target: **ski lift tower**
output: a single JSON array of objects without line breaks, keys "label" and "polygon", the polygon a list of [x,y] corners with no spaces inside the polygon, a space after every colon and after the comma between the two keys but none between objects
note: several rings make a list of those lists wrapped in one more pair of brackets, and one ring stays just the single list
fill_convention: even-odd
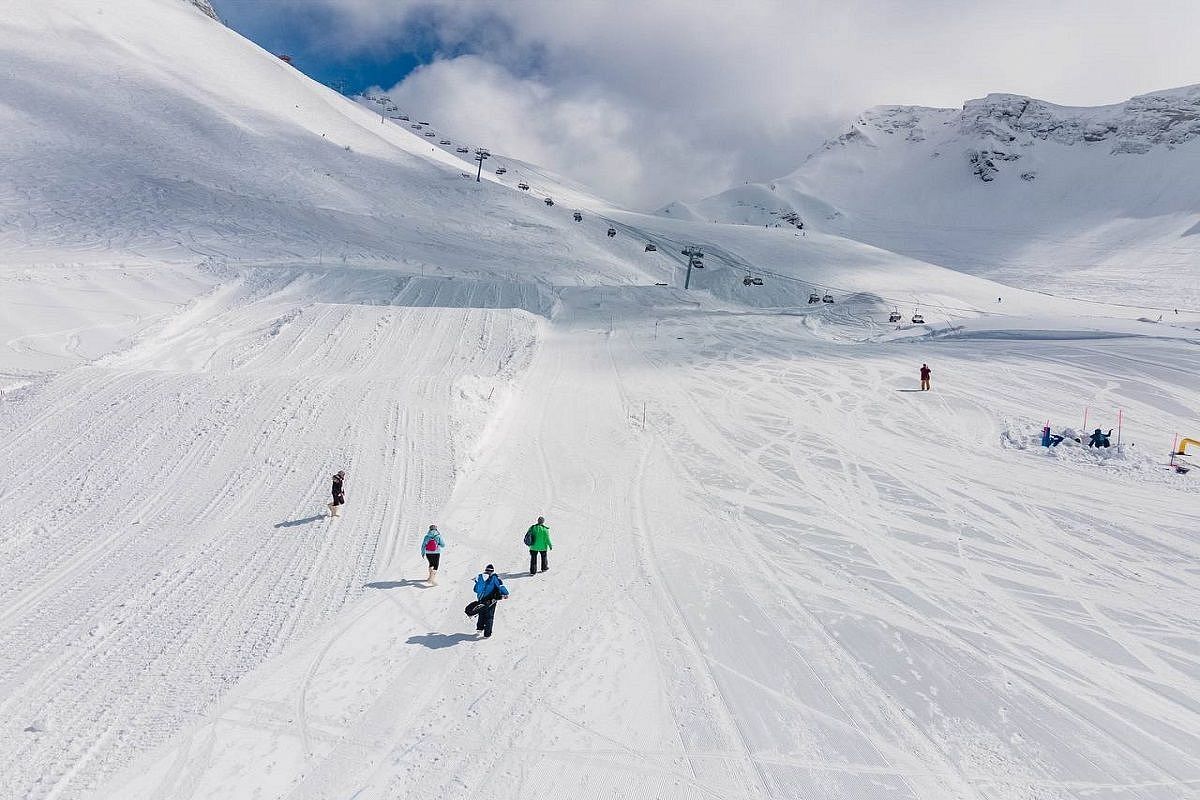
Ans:
[{"label": "ski lift tower", "polygon": [[481,148],[475,149],[475,159],[478,163],[477,178],[478,183],[481,179],[482,165],[485,160],[490,157],[490,153],[487,149]]},{"label": "ski lift tower", "polygon": [[688,258],[688,267],[685,279],[685,289],[689,289],[692,272],[693,267],[700,268],[704,267],[701,261],[704,254],[697,246],[688,246],[680,252]]}]

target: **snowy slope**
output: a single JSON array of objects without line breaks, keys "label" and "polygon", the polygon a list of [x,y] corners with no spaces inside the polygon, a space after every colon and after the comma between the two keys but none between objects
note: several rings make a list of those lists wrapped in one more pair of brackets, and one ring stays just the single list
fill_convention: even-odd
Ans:
[{"label": "snowy slope", "polygon": [[[1174,432],[1196,432],[1197,314],[1174,315],[1034,293],[1036,269],[1007,285],[827,232],[673,219],[623,210],[541,168],[496,154],[480,184],[461,175],[474,166],[446,147],[315,84],[181,0],[52,0],[6,10],[0,43],[11,76],[0,84],[5,176],[0,192],[0,800],[35,798],[662,798],[896,797],[929,800],[1104,797],[1185,800],[1200,788],[1200,653],[1196,653],[1198,470],[1180,476],[1163,468]],[[475,641],[462,611],[474,573],[494,561],[512,589],[490,642]],[[1049,452],[1030,444],[1041,426],[1113,425],[1122,409],[1122,448],[1101,453],[1067,443]],[[549,574],[529,578],[520,534],[537,513],[549,517],[555,544]],[[416,545],[430,521],[449,539],[439,587],[425,587]],[[348,470],[346,515],[325,518],[329,473]],[[910,392],[922,360],[934,367],[934,393]],[[685,245],[707,253],[683,292]]]},{"label": "snowy slope", "polygon": [[[108,784],[102,797],[465,797],[768,798],[885,796],[903,798],[1189,798],[1200,784],[1197,636],[1194,522],[1200,494],[1161,469],[1161,433],[1197,412],[1189,374],[1200,366],[1194,349],[1139,341],[953,342],[892,349],[825,342],[783,317],[644,305],[634,291],[597,288],[566,293],[563,310],[523,379],[520,400],[497,420],[479,464],[461,481],[437,521],[452,536],[440,588],[423,589],[415,550],[382,567],[354,612],[244,681],[208,720]],[[1043,414],[1072,421],[1082,395],[1097,403],[1092,416],[1112,424],[1110,405],[1123,402],[1129,421],[1124,455],[1106,459],[1076,448],[1045,454],[1028,443]],[[471,578],[485,560],[495,562],[514,593],[499,610],[497,639],[475,643],[462,612]],[[534,513],[546,513],[555,539],[551,573],[528,577],[519,535]],[[934,363],[938,395],[904,394],[922,357]],[[1116,357],[1138,389],[1126,393],[1092,372]],[[1122,498],[1095,511],[1099,497]]]},{"label": "snowy slope", "polygon": [[668,206],[664,214],[758,224],[780,224],[782,217],[794,212],[809,228],[837,233],[931,262],[1033,288],[1164,306],[1200,307],[1200,240],[1195,235],[1200,219],[1200,85],[1142,95],[1117,105],[1094,108],[1061,107],[1026,97],[998,94],[967,102],[961,110],[888,105],[865,112],[845,134],[829,142],[794,173],[771,183],[744,185],[697,204]]},{"label": "snowy slope", "polygon": [[[419,268],[436,264],[446,268],[445,243],[454,241],[458,265],[469,272],[500,268],[497,251],[505,251],[503,269],[584,282],[595,271],[639,277],[583,238],[571,249],[560,244],[570,218],[548,213],[529,198],[488,183],[476,184],[460,176],[470,165],[325,88],[179,0],[131,0],[116,7],[98,0],[55,0],[49,3],[21,4],[7,12],[0,28],[0,43],[14,79],[0,84],[0,116],[8,133],[0,144],[7,179],[0,189],[0,240],[11,263],[146,263],[166,260],[193,263],[204,256],[278,261],[368,259]],[[552,262],[542,256],[546,250],[560,254]]]}]

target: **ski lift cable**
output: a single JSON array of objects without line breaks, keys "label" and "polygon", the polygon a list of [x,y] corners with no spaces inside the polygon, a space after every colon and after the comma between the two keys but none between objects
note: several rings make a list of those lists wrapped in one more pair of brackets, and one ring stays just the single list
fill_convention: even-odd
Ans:
[{"label": "ski lift cable", "polygon": [[[848,295],[870,293],[860,289],[850,289],[829,284],[818,284],[804,279],[749,265],[740,258],[718,246],[708,245],[705,249],[716,258],[736,269],[754,268],[761,275],[796,283],[813,288],[830,289]],[[1050,298],[1110,307],[1138,310],[1173,311],[1184,313],[1200,313],[1200,308],[1180,307],[1169,307],[1098,300],[1053,294],[1033,289],[1019,290],[1043,295]],[[927,308],[975,314],[996,318],[1013,318],[1017,315],[1001,311],[972,307],[965,307],[927,301],[921,301]],[[617,225],[629,232],[644,236],[649,241],[654,241],[644,231],[602,216],[611,224]],[[907,304],[915,301],[911,298],[899,298],[882,295],[875,295],[882,300],[896,304]]]},{"label": "ski lift cable", "polygon": [[[759,275],[799,284],[813,289],[832,290],[848,296],[859,294],[874,294],[860,289],[851,289],[830,284],[818,284],[805,279],[750,265],[740,258],[718,246],[702,245],[706,252],[732,268],[745,270],[752,269]],[[1031,289],[1020,290],[1044,295],[1051,298],[1121,308],[1162,311],[1175,311],[1187,313],[1200,313],[1200,309],[1184,307],[1165,307],[1093,300],[1062,295],[1056,295]],[[968,307],[918,300],[917,304],[932,309],[967,313],[996,318],[1014,318],[1018,316],[1007,312],[973,307]],[[664,236],[657,239],[640,229],[597,213],[599,218],[629,233],[643,237],[646,241],[673,246]],[[881,300],[895,305],[912,303],[914,298],[901,298],[885,295],[874,295]]]},{"label": "ski lift cable", "polygon": [[[767,269],[752,267],[744,263],[736,263],[742,260],[719,247],[710,247],[709,252],[716,258],[723,261],[731,267],[746,269],[754,268],[762,275],[785,281],[790,281],[812,289],[821,289],[824,293],[831,290],[848,296],[871,293],[860,289],[851,289],[830,284],[818,284],[804,279]],[[955,311],[992,316],[1008,317],[1012,315],[1003,312],[987,311],[977,308],[963,307],[917,300],[917,304],[946,311]],[[903,299],[882,295],[874,295],[881,300],[895,304],[915,302],[912,298]]]},{"label": "ski lift cable", "polygon": [[[758,275],[785,281],[790,281],[812,289],[819,289],[823,295],[831,290],[848,296],[869,293],[859,289],[851,289],[830,284],[818,284],[804,279],[751,265],[719,246],[709,245],[701,245],[707,255],[723,262],[730,268],[747,271],[753,270]],[[977,308],[961,307],[924,301],[916,301],[918,305],[924,305],[928,308],[998,317],[1010,317],[1014,315],[1003,312],[987,311]],[[655,241],[654,237],[649,236],[642,230],[601,215],[597,215],[611,225],[622,229],[626,232],[644,237],[648,241]],[[880,299],[895,304],[906,304],[914,302],[912,298],[902,299],[881,295],[874,295]],[[686,259],[675,259],[685,263]]]}]

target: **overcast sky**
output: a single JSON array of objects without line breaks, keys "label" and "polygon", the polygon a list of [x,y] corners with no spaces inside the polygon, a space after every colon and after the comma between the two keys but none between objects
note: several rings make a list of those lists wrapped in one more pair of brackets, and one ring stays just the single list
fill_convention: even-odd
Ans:
[{"label": "overcast sky", "polygon": [[953,107],[991,92],[1017,92],[1068,105],[1110,104],[1149,91],[1200,82],[1200,0],[1012,0],[1008,3],[935,0],[507,0],[214,0],[219,13],[235,28],[272,51],[291,53],[301,68],[326,83],[343,77],[355,91],[378,84],[403,107],[454,136],[541,164],[588,184],[613,199],[643,208],[710,194],[746,180],[769,179],[792,171],[824,138],[839,133],[862,109],[878,104],[921,104]]}]

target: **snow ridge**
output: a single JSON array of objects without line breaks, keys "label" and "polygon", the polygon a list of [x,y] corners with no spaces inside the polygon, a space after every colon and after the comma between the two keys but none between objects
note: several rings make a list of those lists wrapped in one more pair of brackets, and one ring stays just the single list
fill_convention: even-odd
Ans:
[{"label": "snow ridge", "polygon": [[917,106],[878,106],[863,113],[847,131],[824,145],[823,150],[855,144],[874,144],[873,136],[903,133],[909,142],[924,141],[928,131],[949,126],[962,137],[989,139],[997,143],[1027,146],[1035,140],[1051,141],[1067,145],[1084,145],[1102,142],[1110,143],[1112,154],[1145,153],[1155,145],[1179,145],[1200,137],[1200,84],[1137,96],[1119,104],[1096,107],[1066,107],[1021,95],[996,93],[967,101],[960,110]]}]

